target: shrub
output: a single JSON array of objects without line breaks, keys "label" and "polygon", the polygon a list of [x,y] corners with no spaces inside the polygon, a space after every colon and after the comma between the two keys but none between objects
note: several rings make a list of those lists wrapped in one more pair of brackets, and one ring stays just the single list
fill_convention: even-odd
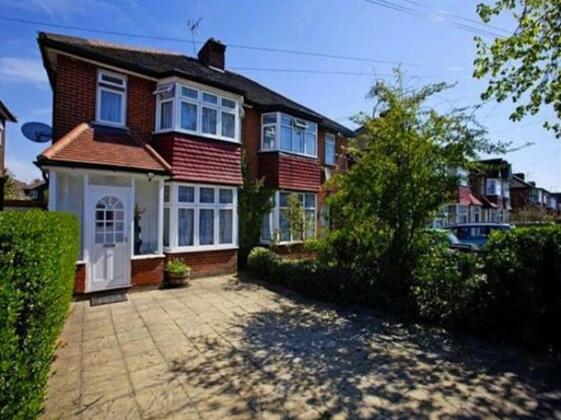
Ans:
[{"label": "shrub", "polygon": [[270,275],[273,269],[273,267],[279,258],[278,256],[269,250],[263,247],[254,247],[250,252],[248,256],[247,262],[247,266],[248,270],[251,275],[259,276],[263,276]]},{"label": "shrub", "polygon": [[166,271],[170,273],[187,273],[191,271],[191,267],[179,259],[171,259],[167,262],[166,267]]},{"label": "shrub", "polygon": [[515,339],[525,344],[539,346],[552,345],[561,349],[561,335],[559,331],[559,321],[561,317],[561,226],[557,225],[544,226],[522,227],[506,232],[497,232],[493,234],[485,248],[484,260],[488,279],[484,295],[489,302],[486,308],[487,328],[497,332],[501,336]]},{"label": "shrub", "polygon": [[427,242],[427,252],[422,255],[414,272],[414,280],[411,290],[418,314],[422,317],[442,325],[452,325],[464,327],[470,326],[476,316],[474,310],[479,294],[485,279],[482,269],[482,265],[477,255],[451,251],[447,243],[435,237]]},{"label": "shrub", "polygon": [[346,279],[350,276],[349,272],[339,267],[329,267],[309,259],[286,259],[279,256],[269,249],[257,247],[250,252],[248,260],[248,269],[250,274],[264,279],[269,282],[289,288],[306,296],[327,301],[340,301],[349,296],[356,296],[356,293],[348,293],[345,289]]},{"label": "shrub", "polygon": [[78,224],[75,217],[67,214],[32,211],[28,212],[0,212],[0,418],[35,418],[40,414],[45,385],[53,355],[55,341],[62,328],[70,304],[74,282],[75,266],[78,253]]}]

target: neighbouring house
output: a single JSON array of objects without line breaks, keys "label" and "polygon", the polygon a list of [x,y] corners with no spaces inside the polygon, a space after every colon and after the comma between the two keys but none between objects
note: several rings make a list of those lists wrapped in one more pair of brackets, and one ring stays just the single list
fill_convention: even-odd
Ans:
[{"label": "neighbouring house", "polygon": [[44,180],[36,179],[31,182],[23,186],[23,191],[26,197],[32,200],[37,202],[41,202],[41,203],[45,201],[45,194],[49,185]]},{"label": "neighbouring house", "polygon": [[511,164],[505,160],[500,158],[479,161],[482,169],[478,173],[472,174],[471,183],[473,189],[478,192],[478,197],[483,204],[482,208],[481,219],[482,222],[508,222],[510,219],[510,212],[512,208],[510,195],[512,178],[512,171]]},{"label": "neighbouring house", "polygon": [[291,236],[284,211],[289,193],[296,192],[302,201],[306,220],[313,221],[305,236],[314,235],[325,209],[322,182],[338,168],[348,165],[342,147],[353,131],[245,77],[227,70],[224,44],[210,38],[194,58],[179,53],[134,47],[56,34],[39,33],[38,42],[53,92],[53,144],[37,157],[37,164],[48,178],[48,209],[74,213],[81,221],[81,236],[77,267],[75,293],[86,293],[133,286],[158,285],[162,282],[166,258],[180,258],[191,266],[195,276],[236,272],[238,240],[237,190],[242,183],[241,158],[245,150],[253,178],[264,177],[266,185],[276,191],[274,211],[267,217],[262,240],[267,243],[273,234],[281,244],[300,240]]},{"label": "neighbouring house", "polygon": [[457,193],[455,201],[444,206],[440,210],[437,216],[433,221],[432,226],[435,228],[446,228],[457,224],[466,223],[478,223],[482,221],[482,210],[483,204],[471,188],[469,181],[469,170],[462,168],[452,168],[450,173],[457,177],[459,182]]},{"label": "neighbouring house", "polygon": [[514,173],[511,187],[512,203],[512,211],[515,213],[525,210],[531,210],[554,216],[559,215],[559,198],[556,193],[552,193],[545,189],[537,186],[535,182],[527,181],[524,173]]},{"label": "neighbouring house", "polygon": [[6,144],[6,123],[9,122],[15,123],[17,121],[13,114],[9,110],[4,104],[0,99],[0,210],[4,209],[5,186],[7,179],[7,174],[5,162]]},{"label": "neighbouring house", "polygon": [[551,193],[551,194],[555,199],[556,205],[557,203],[556,214],[559,216],[561,216],[561,192],[554,192],[556,193]]}]

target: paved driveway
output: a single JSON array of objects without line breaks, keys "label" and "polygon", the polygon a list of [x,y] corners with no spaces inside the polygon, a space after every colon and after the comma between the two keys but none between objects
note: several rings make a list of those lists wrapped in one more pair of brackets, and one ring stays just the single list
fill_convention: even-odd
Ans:
[{"label": "paved driveway", "polygon": [[63,333],[64,346],[59,351],[50,380],[45,417],[120,418],[289,418],[408,417],[561,417],[561,373],[559,366],[472,342],[462,342],[418,328],[408,328],[385,321],[366,311],[337,308],[304,300],[286,292],[275,292],[256,284],[240,282],[233,277],[218,277],[193,281],[189,288],[129,294],[129,302],[93,307],[86,302],[76,303]]}]

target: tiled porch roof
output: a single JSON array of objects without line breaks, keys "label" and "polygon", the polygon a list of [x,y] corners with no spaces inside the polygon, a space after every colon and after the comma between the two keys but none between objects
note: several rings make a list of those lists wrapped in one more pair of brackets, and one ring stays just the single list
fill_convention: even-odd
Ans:
[{"label": "tiled porch roof", "polygon": [[135,137],[125,130],[108,128],[85,123],[81,123],[63,137],[40,154],[38,160],[38,165],[53,164],[70,166],[72,165],[98,167],[136,171],[164,173],[172,171],[170,165],[150,146],[141,140]]},{"label": "tiled porch roof", "polygon": [[484,196],[480,196],[480,198],[483,204],[483,208],[488,209],[496,209],[500,207],[496,204],[492,202]]},{"label": "tiled porch roof", "polygon": [[460,189],[459,196],[459,204],[464,205],[478,206],[482,206],[483,204],[471,191],[468,187],[464,190]]}]

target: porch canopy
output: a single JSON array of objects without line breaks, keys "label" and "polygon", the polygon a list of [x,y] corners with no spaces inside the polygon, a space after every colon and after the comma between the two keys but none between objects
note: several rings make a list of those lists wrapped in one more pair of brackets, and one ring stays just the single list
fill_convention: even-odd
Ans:
[{"label": "porch canopy", "polygon": [[99,191],[115,191],[115,196],[125,197],[126,202],[124,218],[125,228],[115,231],[112,223],[111,239],[123,237],[128,240],[127,244],[130,248],[130,256],[134,257],[163,254],[163,181],[170,173],[171,168],[163,158],[149,145],[125,129],[118,129],[82,123],[44,151],[38,156],[36,164],[49,175],[49,210],[65,211],[74,214],[80,220],[81,230],[79,261],[87,263],[93,259],[93,247],[103,235],[109,235],[99,219],[103,215],[97,202],[100,198]]}]

